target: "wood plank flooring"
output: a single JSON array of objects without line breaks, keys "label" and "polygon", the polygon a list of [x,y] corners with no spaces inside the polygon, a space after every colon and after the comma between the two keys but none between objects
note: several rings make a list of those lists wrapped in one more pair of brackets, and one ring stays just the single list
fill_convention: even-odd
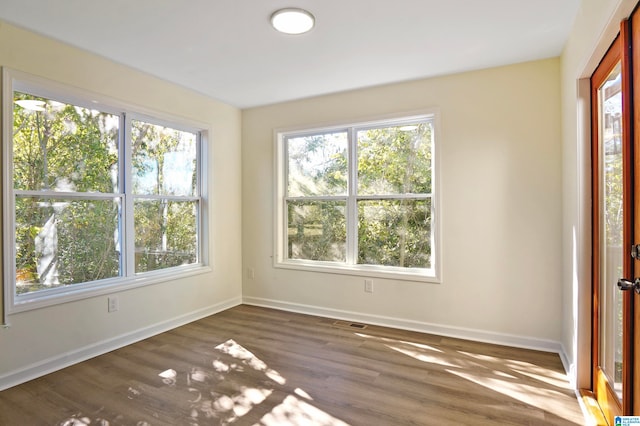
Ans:
[{"label": "wood plank flooring", "polygon": [[557,354],[511,348],[374,326],[359,329],[330,319],[242,305],[4,391],[0,392],[0,425],[299,425],[583,425],[584,420],[574,393],[570,388]]}]

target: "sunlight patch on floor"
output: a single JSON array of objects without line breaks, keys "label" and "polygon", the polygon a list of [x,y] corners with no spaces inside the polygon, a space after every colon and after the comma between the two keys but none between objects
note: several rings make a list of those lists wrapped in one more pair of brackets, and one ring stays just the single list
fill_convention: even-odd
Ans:
[{"label": "sunlight patch on floor", "polygon": [[496,370],[493,370],[492,373],[493,374],[497,376],[498,376],[510,379],[517,379],[515,376],[505,372]]},{"label": "sunlight patch on floor", "polygon": [[313,399],[308,393],[303,390],[299,388],[296,388],[294,391],[295,394],[299,396],[308,400],[313,400]]},{"label": "sunlight patch on floor", "polygon": [[258,371],[263,371],[267,369],[267,365],[263,361],[256,357],[249,351],[231,339],[215,347],[215,349],[221,352],[229,355],[239,360],[248,365],[254,369]]},{"label": "sunlight patch on floor", "polygon": [[[190,405],[190,411],[187,417],[192,425],[207,424],[213,420],[225,424],[236,423],[258,406],[267,404],[264,415],[259,424],[264,425],[301,425],[342,426],[347,424],[311,404],[313,398],[301,388],[289,389],[285,387],[287,380],[277,371],[271,368],[267,364],[234,340],[230,339],[214,348],[220,355],[211,360],[211,368],[193,367],[185,376],[172,368],[166,369],[158,374],[164,384],[179,389],[184,388],[186,379],[186,389],[191,396],[187,401]],[[264,387],[243,386],[244,376],[252,371],[263,373],[266,379]],[[274,397],[276,390],[285,392],[285,396]]]},{"label": "sunlight patch on floor", "polygon": [[457,351],[459,353],[472,358],[488,362],[498,363],[507,368],[515,373],[524,375],[531,378],[548,384],[554,386],[565,389],[571,389],[569,382],[565,374],[527,362],[515,360],[507,360],[485,355],[462,351]]},{"label": "sunlight patch on floor", "polygon": [[560,374],[556,373],[558,375],[548,374],[553,372],[547,371],[546,374],[539,374],[521,369],[514,368],[513,371],[526,376],[559,388],[570,390],[571,386],[567,378]]},{"label": "sunlight patch on floor", "polygon": [[459,367],[459,365],[455,365],[437,356],[404,347],[393,345],[385,344],[386,347],[393,350],[403,354],[411,357],[419,361],[441,365],[447,367]]},{"label": "sunlight patch on floor", "polygon": [[572,399],[572,397],[561,392],[549,389],[545,389],[509,380],[505,380],[468,373],[460,370],[447,369],[446,371],[454,375],[484,387],[495,392],[498,392],[526,404],[540,409],[571,421],[576,421],[576,414],[568,409],[563,408],[565,404],[557,404],[560,399]]},{"label": "sunlight patch on floor", "polygon": [[462,351],[455,351],[458,353],[468,357],[473,358],[480,361],[498,363],[502,364],[506,361],[503,359],[487,355],[470,352]]},{"label": "sunlight patch on floor", "polygon": [[177,372],[172,369],[168,369],[158,374],[163,380],[164,384],[171,384],[175,383],[177,376]]},{"label": "sunlight patch on floor", "polygon": [[261,419],[259,425],[270,426],[331,426],[349,426],[348,424],[311,405],[306,402],[299,399],[291,394],[284,399],[282,403],[275,407]]},{"label": "sunlight patch on floor", "polygon": [[442,350],[427,344],[420,343],[402,340],[381,337],[368,334],[364,333],[353,333],[357,336],[363,338],[377,340],[383,342],[389,342],[393,343],[413,346],[417,348],[424,349],[436,352],[443,352]]},{"label": "sunlight patch on floor", "polygon": [[280,385],[284,385],[287,380],[283,377],[275,370],[268,368],[267,364],[255,356],[249,351],[230,338],[228,341],[215,347],[216,350],[229,355],[248,365],[255,370],[263,372],[270,378]]},{"label": "sunlight patch on floor", "polygon": [[566,374],[561,372],[546,368],[541,367],[530,363],[519,361],[509,360],[506,365],[514,371],[523,372],[541,377],[545,377],[548,380],[553,381],[555,385],[559,386],[567,387],[569,383]]},{"label": "sunlight patch on floor", "polygon": [[230,422],[245,415],[255,406],[263,402],[273,391],[271,390],[255,388],[242,388],[238,394],[232,396],[224,395],[213,401],[212,406],[216,413],[216,417],[223,413]]}]

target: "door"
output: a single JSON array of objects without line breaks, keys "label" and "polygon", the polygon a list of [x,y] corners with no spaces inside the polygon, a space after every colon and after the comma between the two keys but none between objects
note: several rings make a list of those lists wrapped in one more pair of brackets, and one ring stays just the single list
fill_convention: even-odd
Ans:
[{"label": "door", "polygon": [[[635,10],[630,19],[630,44],[632,93],[629,97],[633,112],[629,116],[633,118],[628,128],[631,135],[633,150],[633,184],[634,188],[633,193],[634,223],[633,234],[634,254],[632,263],[633,267],[634,277],[640,277],[640,236],[640,12],[637,5]],[[629,354],[629,362],[634,364],[628,373],[629,376],[627,380],[630,384],[630,403],[633,407],[631,411],[635,415],[640,415],[640,293],[636,287],[635,292],[630,292],[630,304],[628,313],[630,324],[628,332],[631,333],[627,338],[632,349]]]},{"label": "door", "polygon": [[[593,270],[593,317],[592,380],[593,392],[609,424],[613,425],[613,417],[620,415],[630,415],[638,412],[640,405],[634,403],[636,385],[634,378],[634,304],[637,297],[635,289],[640,290],[640,271],[639,252],[634,251],[634,244],[640,243],[640,232],[636,233],[633,226],[640,226],[640,220],[634,220],[640,211],[633,202],[640,202],[640,194],[636,195],[640,187],[634,179],[635,157],[640,149],[635,149],[633,104],[634,97],[631,91],[631,78],[635,70],[631,68],[632,22],[638,19],[634,16],[631,21],[623,21],[619,35],[610,48],[591,78],[592,130]],[[640,29],[640,23],[632,26]]]},{"label": "door", "polygon": [[623,131],[622,100],[622,72],[621,41],[619,36],[610,48],[591,78],[592,117],[593,229],[593,300],[594,304],[593,327],[593,379],[594,393],[603,412],[611,425],[614,416],[623,414],[626,387],[624,382],[625,352],[629,345],[624,345],[625,331],[623,326],[628,320],[625,316],[625,301],[631,292],[618,290],[617,285],[619,278],[632,277],[630,256],[625,253],[625,247],[631,245],[629,231],[632,218],[630,204],[631,196],[630,179],[631,175],[628,158],[631,153],[628,137]]}]

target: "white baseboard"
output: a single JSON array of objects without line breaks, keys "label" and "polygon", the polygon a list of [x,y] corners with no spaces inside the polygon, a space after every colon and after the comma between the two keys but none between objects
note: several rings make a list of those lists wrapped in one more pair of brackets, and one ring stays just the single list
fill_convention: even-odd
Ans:
[{"label": "white baseboard", "polygon": [[508,346],[556,353],[560,354],[562,361],[562,346],[560,342],[530,337],[506,334],[423,322],[363,313],[288,302],[262,298],[243,296],[243,304],[272,308],[287,311],[351,321],[355,321],[370,324],[449,337]]},{"label": "white baseboard", "polygon": [[68,352],[64,354],[46,359],[0,377],[0,391],[122,347],[233,307],[242,303],[293,312],[358,322],[469,340],[522,348],[558,353],[568,374],[570,370],[567,355],[559,342],[528,337],[430,323],[316,306],[246,296],[227,300],[206,308],[192,312],[137,330]]},{"label": "white baseboard", "polygon": [[242,303],[242,299],[238,297],[221,302],[217,304],[166,320],[128,333],[71,351],[64,354],[49,358],[16,371],[0,376],[0,391],[42,376],[69,366],[103,354],[161,333],[236,306]]},{"label": "white baseboard", "polygon": [[570,360],[566,352],[564,345],[560,345],[559,355],[565,371],[570,382],[572,388],[577,389],[577,379],[575,369],[575,365]]}]

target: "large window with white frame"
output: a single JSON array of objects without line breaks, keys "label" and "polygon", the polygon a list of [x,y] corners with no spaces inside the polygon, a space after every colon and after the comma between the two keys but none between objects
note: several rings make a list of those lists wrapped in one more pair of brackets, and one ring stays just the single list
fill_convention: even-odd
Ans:
[{"label": "large window with white frame", "polygon": [[5,301],[9,313],[96,294],[127,286],[135,286],[197,272],[207,263],[203,252],[204,234],[203,148],[205,129],[137,110],[109,101],[98,101],[95,96],[21,73],[3,70],[3,97],[3,156]]},{"label": "large window with white frame", "polygon": [[277,267],[325,271],[351,274],[434,281],[439,281],[439,269],[435,140],[435,114],[429,113],[396,119],[310,129],[276,132],[277,157],[276,262]]}]

